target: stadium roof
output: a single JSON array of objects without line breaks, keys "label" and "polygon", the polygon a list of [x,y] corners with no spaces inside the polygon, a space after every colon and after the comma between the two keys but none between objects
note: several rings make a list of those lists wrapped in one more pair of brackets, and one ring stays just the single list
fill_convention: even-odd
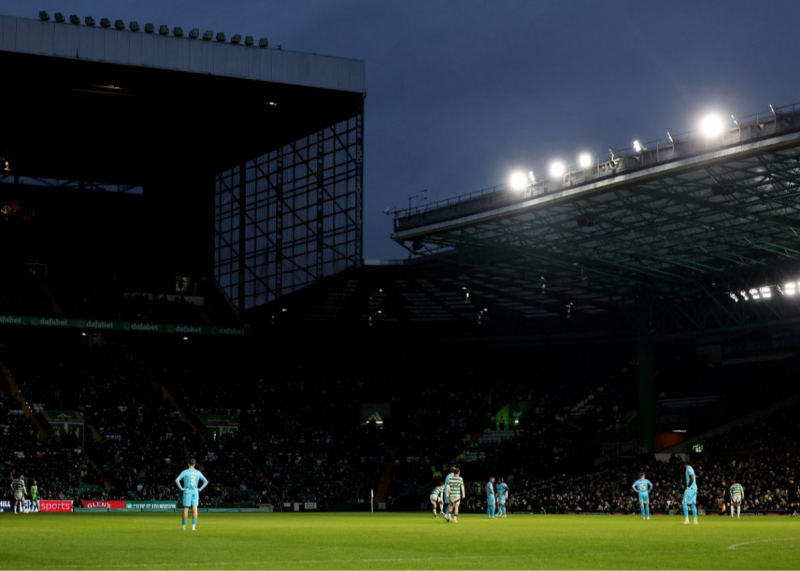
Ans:
[{"label": "stadium roof", "polygon": [[0,93],[0,104],[5,111],[4,127],[0,136],[0,155],[12,157],[17,172],[59,178],[91,177],[98,182],[141,184],[142,180],[159,176],[168,164],[173,171],[204,170],[215,172],[354,115],[365,93],[364,63],[360,61],[268,48],[110,28],[0,16],[0,66],[3,70],[3,89]]},{"label": "stadium roof", "polygon": [[[630,312],[651,310],[661,303],[672,316],[697,330],[746,324],[751,319],[742,305],[756,306],[738,292],[769,285],[773,294],[763,317],[781,320],[797,312],[776,286],[800,279],[800,110],[794,106],[739,120],[737,126],[710,140],[692,134],[625,152],[613,152],[609,160],[600,161],[583,170],[572,169],[560,179],[529,184],[522,193],[503,187],[397,213],[393,238],[415,254],[453,261],[470,268],[461,279],[473,285],[490,286],[508,297],[514,297],[530,316],[571,316],[619,309]],[[701,316],[686,307],[701,299],[714,316]]]}]

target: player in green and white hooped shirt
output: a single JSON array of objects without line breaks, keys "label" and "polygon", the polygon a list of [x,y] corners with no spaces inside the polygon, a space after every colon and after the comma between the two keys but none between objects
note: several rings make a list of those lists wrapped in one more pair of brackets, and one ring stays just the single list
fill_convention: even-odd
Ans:
[{"label": "player in green and white hooped shirt", "polygon": [[[453,523],[457,523],[457,518],[459,511],[460,502],[465,496],[465,487],[464,482],[460,475],[460,470],[456,467],[446,485],[445,490],[445,496],[449,497],[453,511],[452,518]],[[448,522],[451,520],[445,518]]]},{"label": "player in green and white hooped shirt", "polygon": [[435,518],[438,518],[437,509],[444,515],[443,502],[443,496],[445,485],[444,483],[440,483],[437,487],[433,489],[430,495],[430,501],[433,506],[433,513]]},{"label": "player in green and white hooped shirt", "polygon": [[740,518],[741,510],[741,506],[743,502],[744,498],[744,489],[742,485],[738,483],[734,483],[730,488],[731,504],[731,508],[730,512],[732,517],[734,517],[734,511],[737,510],[737,518]]},{"label": "player in green and white hooped shirt", "polygon": [[15,478],[12,480],[11,487],[15,502],[14,507],[14,513],[24,513],[24,499],[27,492],[24,479],[24,475],[20,475],[19,478]]}]

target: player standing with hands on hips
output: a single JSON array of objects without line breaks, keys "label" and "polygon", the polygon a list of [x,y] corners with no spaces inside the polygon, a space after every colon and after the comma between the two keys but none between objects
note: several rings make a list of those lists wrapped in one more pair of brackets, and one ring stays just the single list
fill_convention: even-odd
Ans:
[{"label": "player standing with hands on hips", "polygon": [[696,503],[697,491],[698,491],[695,472],[688,462],[684,462],[685,470],[685,477],[686,487],[682,504],[685,517],[684,526],[689,524],[688,506],[691,505],[691,507],[695,525],[698,524]]},{"label": "player standing with hands on hips", "polygon": [[[189,507],[193,507],[192,531],[196,531],[196,525],[198,517],[199,492],[203,490],[208,485],[208,481],[201,472],[195,469],[196,462],[193,458],[188,460],[188,467],[174,480],[183,493],[183,513],[181,530],[185,530]],[[198,483],[203,480],[203,485],[198,488]]]}]

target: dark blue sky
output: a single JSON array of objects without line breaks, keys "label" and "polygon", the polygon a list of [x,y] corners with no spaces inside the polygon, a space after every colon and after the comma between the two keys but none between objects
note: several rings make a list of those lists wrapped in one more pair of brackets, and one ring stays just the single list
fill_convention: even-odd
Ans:
[{"label": "dark blue sky", "polygon": [[743,115],[766,109],[769,103],[786,104],[800,101],[800,33],[800,1],[674,0],[670,2],[571,0],[407,0],[392,2],[377,0],[142,0],[128,1],[88,0],[0,0],[1,13],[34,17],[40,9],[161,24],[270,37],[271,44],[282,41],[285,48],[366,60],[368,93],[366,114],[365,257],[405,257],[404,251],[390,241],[391,220],[380,212],[386,207],[406,207],[409,195],[427,186],[430,202],[504,182],[510,169],[520,167],[541,172],[552,157],[572,161],[579,150],[602,154],[610,147],[625,148],[635,139],[648,140],[691,129],[707,109]]}]

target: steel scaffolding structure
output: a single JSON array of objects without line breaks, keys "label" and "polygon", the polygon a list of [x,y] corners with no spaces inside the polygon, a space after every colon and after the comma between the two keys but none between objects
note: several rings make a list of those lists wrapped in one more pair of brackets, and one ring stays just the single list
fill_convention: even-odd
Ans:
[{"label": "steel scaffolding structure", "polygon": [[362,101],[355,115],[273,150],[266,154],[243,162],[217,175],[215,193],[215,276],[233,304],[240,311],[268,303],[360,263],[362,255],[364,121]]}]

